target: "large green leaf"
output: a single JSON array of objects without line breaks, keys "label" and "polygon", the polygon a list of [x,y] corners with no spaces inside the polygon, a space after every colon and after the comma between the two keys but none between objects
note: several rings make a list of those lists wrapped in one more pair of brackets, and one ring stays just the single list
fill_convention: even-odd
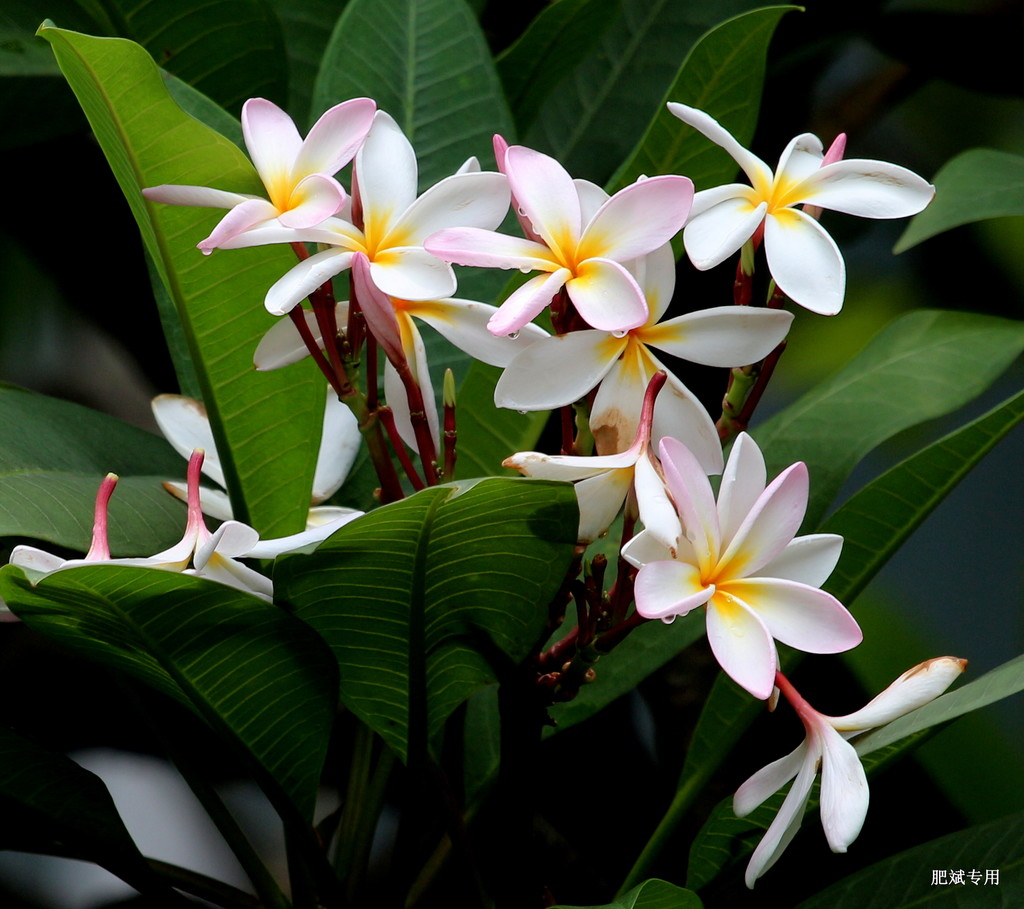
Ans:
[{"label": "large green leaf", "polygon": [[1024,156],[991,149],[977,148],[963,152],[947,162],[935,176],[936,197],[930,205],[911,220],[893,250],[898,253],[910,248],[932,236],[961,225],[987,219],[1024,214]]},{"label": "large green leaf", "polygon": [[115,473],[121,478],[110,505],[109,541],[114,555],[149,555],[177,542],[184,529],[184,508],[162,488],[161,480],[183,480],[185,463],[162,438],[79,405],[10,386],[0,385],[0,424],[8,429],[0,438],[0,536],[38,539],[83,552],[90,546],[95,498],[100,483],[107,473]]},{"label": "large green leaf", "polygon": [[703,904],[697,895],[691,891],[680,888],[663,880],[652,879],[644,882],[612,902],[598,907],[559,906],[555,909],[701,909]]},{"label": "large green leaf", "polygon": [[540,105],[585,54],[589,52],[618,14],[621,0],[560,0],[543,8],[519,38],[495,60],[519,132],[525,131],[536,117]]},{"label": "large green leaf", "polygon": [[[1018,906],[1024,903],[1024,813],[1018,812],[1001,819],[936,839],[881,862],[842,880],[800,903],[798,909],[910,909],[914,907],[933,907],[937,909],[987,909]],[[963,871],[963,883],[949,881],[951,871]],[[933,870],[945,873],[945,878],[933,883]],[[990,871],[995,873],[995,879],[987,878]]]},{"label": "large green leaf", "polygon": [[295,262],[289,251],[273,248],[220,252],[206,259],[193,246],[210,231],[221,212],[145,203],[139,189],[165,183],[208,185],[240,192],[263,192],[251,164],[232,143],[182,112],[169,97],[155,65],[142,48],[127,40],[94,38],[46,26],[40,31],[53,47],[59,63],[81,103],[136,218],[148,253],[177,308],[214,430],[236,517],[252,524],[266,536],[298,531],[304,525],[319,439],[326,384],[311,363],[259,375],[252,369],[252,353],[259,338],[272,323],[260,303],[267,288]]},{"label": "large green leaf", "polygon": [[307,626],[272,604],[219,583],[174,572],[128,566],[90,565],[51,573],[34,586],[12,565],[0,570],[0,595],[26,625],[90,658],[122,670],[191,708],[230,744],[238,742],[308,821],[311,816],[334,713],[336,668],[327,648]]},{"label": "large green leaf", "polygon": [[148,892],[167,901],[173,896],[156,878],[125,827],[102,780],[63,755],[57,754],[6,729],[0,727],[0,800],[4,813],[4,824],[0,836],[0,848],[34,852],[50,852],[96,863],[117,875],[144,893]]},{"label": "large green leaf", "polygon": [[[793,6],[774,6],[743,13],[724,22],[703,35],[691,49],[663,100],[680,102],[711,114],[743,144],[748,144],[753,135],[759,113],[768,47],[782,14],[800,8]],[[690,177],[698,190],[730,182],[736,173],[738,165],[729,154],[672,115],[662,103],[635,150],[615,173],[607,187],[614,192],[643,175],[679,173]]]},{"label": "large green leaf", "polygon": [[522,137],[524,144],[556,157],[573,176],[604,184],[631,153],[636,142],[653,119],[687,52],[709,28],[740,12],[759,5],[749,0],[727,0],[714,4],[668,0],[653,0],[643,3],[625,3],[596,46],[544,101],[531,128]]},{"label": "large green leaf", "polygon": [[863,351],[837,373],[802,396],[796,402],[752,432],[764,452],[772,476],[799,459],[809,468],[811,490],[805,526],[816,526],[855,465],[878,444],[905,429],[957,409],[985,390],[1024,349],[1024,323],[978,314],[947,311],[918,310],[897,318],[867,345]]},{"label": "large green leaf", "polygon": [[280,104],[285,103],[287,74],[283,39],[280,24],[268,5],[260,0],[220,0],[214,5],[202,0],[107,0],[108,7],[116,16],[120,35],[138,42],[150,52],[160,65],[237,114],[245,100],[251,97],[265,97]]},{"label": "large green leaf", "polygon": [[475,691],[492,682],[502,663],[521,661],[544,628],[549,602],[561,584],[573,552],[578,522],[575,493],[570,485],[517,478],[492,478],[464,486],[435,487],[375,511],[339,530],[312,554],[286,556],[277,562],[274,583],[302,619],[314,627],[332,648],[339,665],[341,700],[403,757],[421,750],[451,712]]},{"label": "large green leaf", "polygon": [[376,99],[379,107],[393,116],[417,152],[420,170],[419,179],[422,190],[454,172],[469,156],[490,157],[493,133],[501,133],[511,139],[512,122],[487,43],[476,19],[463,0],[395,0],[386,4],[371,0],[349,0],[324,55],[313,99],[314,110],[324,109],[350,97],[366,96]]}]

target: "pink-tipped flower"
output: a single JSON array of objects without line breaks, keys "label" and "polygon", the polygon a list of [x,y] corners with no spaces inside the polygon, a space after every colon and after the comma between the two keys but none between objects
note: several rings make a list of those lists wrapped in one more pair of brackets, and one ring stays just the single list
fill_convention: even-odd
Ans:
[{"label": "pink-tipped flower", "polygon": [[[833,315],[841,309],[845,292],[845,264],[836,244],[812,215],[797,208],[804,204],[873,219],[910,217],[923,209],[934,195],[934,187],[916,174],[900,166],[876,160],[850,159],[826,162],[821,141],[810,133],[794,137],[782,154],[775,172],[748,150],[707,113],[672,101],[668,106],[670,112],[731,154],[752,184],[729,184],[697,192],[683,236],[686,252],[696,268],[706,271],[723,261],[763,228],[765,252],[769,269],[778,287],[797,304],[822,315]],[[833,158],[842,154],[842,147],[832,150]]]},{"label": "pink-tipped flower", "polygon": [[767,487],[765,460],[753,439],[743,432],[737,437],[724,470],[717,502],[707,475],[695,456],[676,439],[664,438],[660,446],[662,471],[677,512],[646,513],[641,502],[641,517],[646,529],[624,547],[622,555],[639,569],[635,585],[636,610],[646,618],[668,621],[706,606],[707,636],[722,670],[755,697],[765,699],[771,694],[778,662],[775,640],[810,653],[837,653],[858,645],[863,637],[859,627],[844,605],[820,588],[837,563],[843,538],[832,534],[796,536],[806,509],[809,488],[807,468],[801,461],[788,467]]},{"label": "pink-tipped flower", "polygon": [[520,145],[506,149],[503,167],[522,222],[528,224],[527,233],[540,239],[523,239],[479,229],[461,228],[443,230],[427,239],[425,247],[441,259],[463,265],[542,272],[508,296],[488,325],[494,335],[515,334],[539,314],[564,286],[582,320],[594,328],[606,331],[626,331],[644,324],[649,312],[641,289],[624,264],[645,255],[667,242],[684,224],[693,195],[693,183],[686,177],[671,175],[642,179],[623,189],[594,210],[589,193],[581,188],[555,159]]},{"label": "pink-tipped flower", "polygon": [[338,213],[346,203],[347,195],[333,175],[351,160],[370,129],[376,108],[375,102],[365,97],[343,102],[324,112],[303,141],[290,117],[273,102],[255,97],[244,104],[241,117],[244,139],[251,158],[267,192],[267,198],[197,186],[164,185],[143,189],[143,195],[150,200],[170,204],[230,209],[207,238],[197,244],[203,252],[208,253],[258,226],[272,222],[285,229],[311,228]]},{"label": "pink-tipped flower", "polygon": [[790,780],[794,782],[777,814],[752,855],[745,874],[745,882],[749,888],[776,862],[799,828],[814,780],[821,771],[820,815],[828,843],[833,852],[844,853],[860,832],[868,808],[869,794],[866,776],[858,754],[849,738],[887,723],[926,704],[944,692],[966,668],[966,661],[958,658],[942,657],[926,661],[905,672],[861,710],[844,716],[827,716],[813,709],[781,674],[778,678],[780,689],[794,707],[806,730],[806,738],[796,750],[756,772],[735,792],[733,808],[738,818],[749,814]]}]

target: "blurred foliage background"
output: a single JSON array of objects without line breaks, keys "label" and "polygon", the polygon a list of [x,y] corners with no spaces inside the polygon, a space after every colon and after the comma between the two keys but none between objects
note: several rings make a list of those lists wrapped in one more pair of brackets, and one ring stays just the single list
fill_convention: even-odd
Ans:
[{"label": "blurred foliage background", "polygon": [[[148,400],[157,393],[177,390],[135,225],[110,171],[44,42],[31,36],[43,18],[92,34],[128,36],[145,45],[160,64],[237,113],[246,97],[264,95],[297,111],[309,103],[311,76],[302,66],[324,46],[344,3],[339,0],[231,0],[216,13],[250,36],[246,55],[224,60],[202,48],[169,50],[161,43],[176,3],[160,0],[144,5],[115,0],[6,0],[0,10],[0,152],[8,214],[0,223],[0,379],[86,404],[152,430]],[[785,14],[772,43],[759,125],[751,148],[770,164],[796,133],[812,131],[828,144],[839,131],[848,134],[847,155],[898,162],[930,178],[954,155],[977,146],[1024,154],[1024,74],[1018,60],[1024,37],[1024,4],[1015,0],[808,0],[802,11]],[[993,453],[922,528],[856,605],[867,643],[843,659],[810,658],[799,670],[825,712],[845,713],[916,661],[947,652],[968,658],[979,674],[1024,651],[1020,523],[1024,512],[1024,441],[1018,432]],[[919,307],[962,309],[1016,318],[1024,316],[1024,218],[1012,217],[964,225],[894,257],[891,250],[906,225],[826,214],[823,219],[844,252],[848,268],[847,300],[842,314],[830,320],[801,312],[765,403],[765,416],[844,363],[897,314]],[[789,905],[815,889],[817,878],[854,870],[887,853],[1024,807],[1023,716],[1019,698],[954,725],[877,783],[865,832],[849,856],[833,857],[813,824],[756,891]],[[685,654],[593,721],[558,737],[552,749],[552,768],[574,748],[610,756],[590,770],[577,767],[571,784],[598,796],[574,802],[571,826],[616,818],[622,839],[642,841],[674,781],[696,705],[690,685],[708,670],[701,652]],[[1,721],[65,750],[112,746],[155,752],[155,741],[130,720],[111,680],[9,625],[0,627],[0,682],[6,692]],[[602,135],[637,134],[652,112],[621,110],[581,137],[564,163],[575,174],[603,182],[612,168]],[[495,54],[512,44],[544,3],[477,0],[475,6]],[[680,311],[728,301],[730,268],[699,275],[683,264],[675,305]],[[851,491],[886,465],[965,420],[960,415],[899,436],[857,470]],[[673,14],[697,33],[754,3],[652,0],[650,7]],[[798,740],[792,725],[777,717],[754,733],[778,740],[736,757],[734,782]],[[680,62],[679,36],[667,28],[647,35],[637,78],[659,79],[659,65]],[[549,128],[560,112],[550,109],[518,137],[544,151],[563,140]],[[979,414],[1020,386],[1024,372],[1018,364],[971,412]],[[581,865],[599,877],[604,862],[618,869],[613,841],[605,854],[564,856],[567,869]],[[612,745],[602,733],[627,714],[635,735]],[[720,390],[717,375],[695,389],[713,405]],[[745,905],[746,894],[719,893],[707,905]],[[562,771],[552,774],[553,793],[565,786]],[[693,831],[680,831],[680,850]],[[726,792],[708,792],[712,805]]]}]

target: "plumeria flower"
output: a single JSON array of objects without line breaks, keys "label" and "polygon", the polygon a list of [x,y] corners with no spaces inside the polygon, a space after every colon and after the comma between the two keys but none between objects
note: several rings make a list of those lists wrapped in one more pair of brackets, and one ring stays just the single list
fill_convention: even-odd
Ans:
[{"label": "plumeria flower", "polygon": [[904,167],[876,160],[850,159],[824,163],[823,145],[817,137],[805,133],[793,139],[782,154],[774,174],[763,161],[740,145],[735,138],[707,113],[672,101],[667,106],[673,114],[729,153],[743,170],[752,185],[730,184],[697,192],[683,236],[685,248],[694,266],[703,271],[718,265],[763,229],[764,248],[769,270],[778,287],[796,303],[819,314],[832,315],[841,309],[845,291],[845,264],[836,244],[814,217],[796,206],[806,205],[874,219],[909,217],[921,211],[934,196],[934,186]]},{"label": "plumeria flower", "polygon": [[305,258],[271,287],[264,302],[269,313],[281,316],[334,276],[351,267],[355,255],[362,254],[369,260],[373,282],[382,292],[401,299],[428,300],[450,297],[456,290],[456,277],[450,265],[423,249],[423,240],[441,229],[463,225],[491,229],[500,224],[509,206],[508,180],[501,173],[476,171],[469,166],[442,180],[417,197],[418,168],[412,145],[389,115],[378,110],[369,133],[355,160],[351,206],[339,217],[330,217],[315,227],[293,230],[277,219],[220,244],[225,248],[303,241],[323,244],[329,248]]},{"label": "plumeria flower", "polygon": [[863,637],[855,620],[839,601],[819,588],[837,564],[843,538],[832,534],[795,536],[805,513],[808,495],[808,472],[803,462],[794,463],[766,487],[766,468],[760,449],[746,433],[739,434],[724,470],[717,503],[707,476],[696,457],[676,439],[664,438],[660,445],[661,467],[677,513],[646,514],[641,503],[641,518],[646,529],[624,547],[622,555],[639,569],[635,584],[636,610],[645,618],[669,621],[705,605],[708,641],[723,671],[754,696],[765,700],[772,692],[778,661],[775,639],[806,653],[837,653],[858,645]]},{"label": "plumeria flower", "polygon": [[774,819],[752,855],[745,874],[746,886],[751,887],[776,862],[799,828],[815,777],[821,773],[820,815],[828,843],[833,852],[844,853],[860,832],[868,808],[869,794],[865,772],[850,738],[873,728],[884,725],[926,704],[944,692],[966,668],[966,660],[950,657],[942,657],[926,661],[905,672],[861,710],[844,716],[827,716],[813,709],[780,673],[778,679],[780,688],[792,704],[804,725],[807,734],[803,743],[788,755],[764,767],[747,780],[735,793],[733,807],[737,817],[746,816],[792,779],[793,784]]},{"label": "plumeria flower", "polygon": [[606,331],[627,331],[646,322],[649,311],[641,289],[624,264],[658,249],[680,230],[686,218],[694,191],[690,179],[673,175],[644,178],[618,192],[592,212],[578,186],[556,159],[520,145],[506,149],[502,167],[519,210],[540,240],[519,238],[471,227],[446,229],[430,237],[424,246],[439,257],[456,264],[541,272],[512,293],[489,323],[494,335],[517,333],[549,304],[563,286],[580,316],[589,326]]},{"label": "plumeria flower", "polygon": [[[713,307],[660,322],[671,301],[675,283],[675,260],[670,245],[664,245],[631,266],[650,310],[644,323],[624,333],[587,329],[541,340],[516,355],[500,377],[495,389],[495,405],[520,410],[545,410],[572,404],[599,386],[591,408],[589,423],[600,454],[619,452],[636,433],[643,393],[654,373],[668,371],[653,349],[703,365],[733,367],[758,362],[774,349],[786,335],[793,316],[780,310],[739,306]],[[715,426],[702,403],[669,371],[667,384],[655,407],[653,435],[655,440],[667,435],[681,440],[696,456],[707,473],[720,473],[723,464],[721,443]]]},{"label": "plumeria flower", "polygon": [[267,198],[197,186],[163,185],[142,190],[149,200],[171,204],[231,209],[207,238],[197,245],[206,254],[255,227],[272,221],[284,228],[296,229],[312,227],[339,212],[346,203],[347,195],[333,175],[351,160],[370,129],[376,109],[376,103],[365,97],[340,103],[324,113],[303,140],[290,117],[276,105],[266,99],[254,98],[244,104],[241,117],[244,140],[254,165],[267,191]]},{"label": "plumeria flower", "polygon": [[[151,407],[159,428],[172,447],[185,458],[189,458],[194,450],[201,449],[207,452],[202,464],[202,472],[222,488],[218,489],[203,488],[200,493],[203,512],[214,519],[230,520],[233,516],[229,499],[223,489],[226,484],[208,416],[202,403],[186,396],[165,394],[152,399]],[[307,529],[328,525],[353,513],[351,509],[321,504],[337,491],[346,479],[360,447],[361,437],[357,422],[350,409],[332,395],[327,394],[320,447],[314,475],[311,498],[312,506],[307,517]],[[187,491],[181,484],[165,483],[165,488],[183,500],[187,498]]]},{"label": "plumeria flower", "polygon": [[650,514],[655,507],[672,508],[664,494],[663,485],[649,454],[655,401],[665,382],[666,374],[660,371],[651,379],[643,399],[638,428],[632,445],[624,452],[611,455],[585,456],[550,455],[537,452],[519,452],[506,459],[502,466],[519,470],[525,476],[573,482],[580,511],[578,542],[589,543],[601,536],[616,518],[631,489],[635,489],[636,499],[645,503],[643,512]]}]

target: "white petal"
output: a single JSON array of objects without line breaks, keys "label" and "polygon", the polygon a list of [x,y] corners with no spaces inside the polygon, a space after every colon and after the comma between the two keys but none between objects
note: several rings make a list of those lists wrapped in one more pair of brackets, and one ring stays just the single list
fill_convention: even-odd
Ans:
[{"label": "white petal", "polygon": [[154,398],[151,403],[152,412],[159,428],[174,450],[187,459],[198,448],[205,452],[202,468],[203,473],[222,487],[226,485],[208,415],[202,403],[191,398],[179,395],[163,394]]},{"label": "white petal", "polygon": [[776,649],[771,635],[759,617],[734,597],[718,589],[708,605],[707,615],[707,637],[713,652],[722,669],[738,684],[758,699],[767,699],[772,693],[778,661]]},{"label": "white petal", "polygon": [[230,519],[221,524],[204,543],[197,547],[193,561],[195,568],[202,570],[215,552],[226,558],[238,558],[246,556],[259,539],[259,533],[248,525]]},{"label": "white petal", "polygon": [[535,341],[548,337],[548,333],[539,326],[532,323],[525,324],[515,338],[493,335],[487,328],[488,322],[497,311],[497,307],[474,301],[449,298],[410,304],[405,307],[409,313],[425,322],[441,334],[451,343],[474,358],[493,366],[506,367],[519,354]]},{"label": "white petal", "polygon": [[588,543],[598,539],[608,528],[616,518],[628,493],[633,477],[633,471],[629,467],[604,471],[600,474],[576,483],[574,488],[577,496],[580,512],[580,521],[578,535],[579,542]]},{"label": "white petal", "polygon": [[845,292],[845,264],[836,244],[815,219],[796,209],[786,209],[765,219],[764,247],[769,269],[779,288],[797,304],[821,315],[833,315],[841,309]]},{"label": "white petal", "polygon": [[[602,333],[604,338],[599,355],[607,361],[607,372],[601,381],[591,407],[589,424],[598,452],[605,454],[623,450],[632,443],[637,432],[644,397],[649,380],[657,370],[642,346],[632,338],[620,339]],[[664,386],[658,397],[658,405],[667,394]]]},{"label": "white petal", "polygon": [[747,433],[743,432],[736,437],[723,473],[718,496],[718,511],[723,540],[728,544],[765,490],[767,479],[766,466],[762,453],[754,440]]},{"label": "white petal", "polygon": [[508,365],[495,387],[495,405],[519,410],[547,410],[577,401],[593,388],[611,368],[615,358],[626,342],[621,339],[611,339],[603,332],[583,331],[536,341],[517,354]]},{"label": "white petal", "polygon": [[553,260],[547,247],[534,241],[470,227],[446,229],[431,235],[424,242],[424,248],[437,257],[455,264],[489,268],[518,269],[526,271],[551,271],[559,267]]},{"label": "white petal", "polygon": [[885,724],[924,705],[940,695],[960,676],[966,667],[966,660],[952,657],[942,657],[926,661],[905,672],[865,706],[856,712],[844,716],[827,718],[833,727],[841,731],[858,731]]},{"label": "white petal", "polygon": [[869,800],[869,791],[864,769],[854,748],[826,723],[819,731],[823,744],[821,774],[820,803],[821,819],[828,843],[833,852],[843,853],[859,834],[866,816]]},{"label": "white petal", "polygon": [[682,443],[670,436],[661,440],[659,447],[662,469],[669,489],[680,515],[687,539],[693,544],[700,556],[702,566],[711,567],[717,562],[720,545],[720,533],[718,515],[713,493],[707,475],[699,461]]},{"label": "white petal", "polygon": [[432,234],[445,229],[463,227],[492,230],[499,226],[509,207],[509,185],[504,175],[493,172],[478,172],[451,176],[442,180],[424,192],[392,226],[391,233],[382,240],[383,245],[419,245]]},{"label": "white petal", "polygon": [[894,164],[879,161],[859,159],[847,159],[822,167],[807,183],[813,187],[813,195],[808,196],[808,200],[820,207],[862,217],[881,219],[907,217],[918,213],[931,201],[935,191],[933,186],[912,171]]},{"label": "white petal", "polygon": [[837,564],[841,554],[843,537],[833,534],[812,534],[794,538],[779,555],[757,571],[760,577],[775,577],[795,581],[819,588],[831,574]]},{"label": "white petal", "polygon": [[581,223],[585,225],[591,221],[601,207],[611,197],[604,189],[593,182],[578,178],[573,180],[579,199],[581,211]]},{"label": "white petal", "polygon": [[210,207],[230,209],[242,203],[259,197],[206,187],[183,185],[164,184],[142,189],[142,195],[148,200],[167,204],[200,207]]},{"label": "white petal", "polygon": [[821,167],[824,156],[824,150],[820,139],[812,134],[804,133],[791,140],[780,157],[776,170],[776,181],[782,185],[799,183],[818,171]]},{"label": "white petal", "polygon": [[653,325],[662,317],[671,303],[676,281],[676,263],[675,254],[669,242],[629,264],[630,269],[634,275],[648,303],[649,311],[647,325]]},{"label": "white petal", "polygon": [[42,574],[54,571],[62,567],[67,563],[66,559],[29,545],[20,544],[14,547],[10,556],[9,563],[32,572],[36,572]]},{"label": "white petal", "polygon": [[808,752],[808,743],[806,738],[794,751],[758,770],[739,787],[733,797],[733,812],[738,817],[743,817],[749,814],[796,776],[807,758]]},{"label": "white petal", "polygon": [[667,561],[672,561],[674,557],[670,550],[653,535],[645,529],[632,538],[622,549],[621,553],[624,559],[636,568],[640,568],[650,562]]},{"label": "white petal", "polygon": [[780,310],[746,306],[722,306],[696,311],[638,331],[645,343],[676,357],[704,365],[720,367],[734,367],[757,363],[769,354],[785,338],[793,318],[791,313]]},{"label": "white petal", "polygon": [[705,585],[701,582],[699,570],[693,565],[673,560],[649,562],[642,567],[636,576],[634,592],[637,612],[647,619],[666,619],[685,615],[695,608],[704,605],[714,593],[714,587]]},{"label": "white petal", "polygon": [[754,207],[745,197],[733,197],[724,200],[697,215],[693,215],[683,230],[684,247],[694,267],[700,270],[707,270],[716,266],[738,250],[754,233],[763,220],[768,206],[763,202]]},{"label": "white petal", "polygon": [[320,448],[313,481],[312,496],[314,504],[325,500],[338,490],[346,479],[361,445],[362,439],[357,420],[350,408],[329,392],[326,400]]},{"label": "white petal", "polygon": [[[427,423],[433,441],[435,456],[440,450],[440,432],[436,401],[430,377],[425,348],[421,335],[409,321],[412,348],[408,357],[413,377],[419,386],[423,401]],[[406,389],[404,384],[389,361],[385,366],[384,374],[386,398],[395,416],[395,420],[400,436],[414,451],[418,451]]]},{"label": "white petal", "polygon": [[390,115],[378,109],[373,124],[356,158],[356,180],[367,234],[373,233],[379,238],[386,234],[389,226],[403,214],[416,198],[418,174],[415,153],[410,143]]},{"label": "white petal", "polygon": [[[254,364],[257,370],[264,371],[280,368],[300,361],[310,354],[297,329],[290,318],[276,321],[260,340],[254,353]],[[322,336],[316,316],[312,310],[307,309],[302,311],[304,319],[315,342],[322,349]],[[339,324],[345,324],[343,319]]]},{"label": "white petal", "polygon": [[841,603],[828,593],[817,588],[778,578],[752,578],[727,582],[722,587],[749,606],[758,616],[775,639],[804,652],[817,653],[833,653],[842,652],[858,645],[863,636],[857,623]]},{"label": "white petal", "polygon": [[[680,541],[682,534],[682,527],[674,505],[669,497],[661,477],[656,470],[649,454],[646,450],[636,463],[634,471],[634,486],[640,518],[646,530],[646,534],[657,542],[659,547],[666,549],[669,557],[675,558],[679,555]],[[666,558],[664,554],[657,558]]]},{"label": "white petal", "polygon": [[416,300],[428,300],[452,296],[458,284],[451,266],[432,255],[420,246],[391,248],[377,253],[369,267],[374,282],[385,294],[403,299]]},{"label": "white petal", "polygon": [[268,290],[265,300],[265,308],[273,315],[284,315],[328,280],[351,266],[353,252],[330,249],[318,253],[300,262],[291,269]]},{"label": "white petal", "polygon": [[251,558],[265,559],[274,558],[283,553],[293,551],[324,540],[341,527],[361,516],[364,512],[350,511],[334,520],[289,536],[261,541],[252,547],[246,555]]},{"label": "white petal", "polygon": [[698,130],[706,137],[729,153],[754,183],[758,180],[770,181],[772,177],[771,171],[763,161],[743,147],[730,133],[708,114],[700,110],[675,102],[669,102],[667,106],[670,112],[679,119]]}]

